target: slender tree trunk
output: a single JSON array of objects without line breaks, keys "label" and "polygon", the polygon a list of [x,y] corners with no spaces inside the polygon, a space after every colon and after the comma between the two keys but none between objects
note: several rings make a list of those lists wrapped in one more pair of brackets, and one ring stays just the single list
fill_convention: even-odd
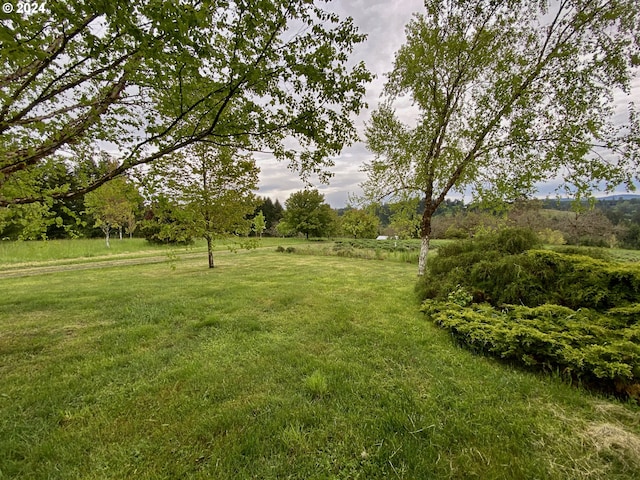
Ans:
[{"label": "slender tree trunk", "polygon": [[421,246],[419,255],[418,272],[418,276],[423,276],[426,271],[427,258],[429,249],[429,242],[430,240],[428,236],[424,236],[421,240]]},{"label": "slender tree trunk", "polygon": [[209,268],[215,268],[214,261],[212,245],[212,240],[210,236],[206,236],[208,237],[205,237],[207,242],[208,260],[208,264]]},{"label": "slender tree trunk", "polygon": [[119,240],[122,240],[123,238],[122,231],[122,227],[119,227]]},{"label": "slender tree trunk", "polygon": [[421,223],[421,247],[419,255],[418,270],[418,276],[423,276],[426,272],[427,260],[429,249],[429,245],[431,234],[431,222],[433,214],[435,210],[430,198],[427,198],[426,204]]},{"label": "slender tree trunk", "polygon": [[107,228],[103,230],[105,234],[106,246],[108,248],[110,248],[110,229],[107,225]]}]

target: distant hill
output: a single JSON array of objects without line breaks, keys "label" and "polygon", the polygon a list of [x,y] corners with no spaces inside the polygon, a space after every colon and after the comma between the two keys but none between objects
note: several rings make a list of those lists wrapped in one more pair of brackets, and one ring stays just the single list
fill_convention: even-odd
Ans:
[{"label": "distant hill", "polygon": [[[620,202],[626,200],[640,200],[640,196],[633,193],[616,193],[616,194],[604,196],[605,197],[595,197],[596,202]],[[543,200],[546,203],[569,203],[573,202],[573,198],[547,198]],[[583,200],[586,202],[588,200]]]},{"label": "distant hill", "polygon": [[610,201],[633,200],[640,200],[640,195],[634,194],[613,194],[615,195],[611,195],[603,197],[598,197],[597,200],[600,201]]}]

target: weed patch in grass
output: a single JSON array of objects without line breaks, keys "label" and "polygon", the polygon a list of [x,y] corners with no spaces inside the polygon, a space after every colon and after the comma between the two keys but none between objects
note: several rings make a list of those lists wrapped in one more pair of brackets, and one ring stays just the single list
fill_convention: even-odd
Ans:
[{"label": "weed patch in grass", "polygon": [[316,370],[309,376],[305,378],[304,382],[304,386],[307,391],[313,399],[321,399],[326,396],[329,392],[329,384],[326,376],[319,371]]}]

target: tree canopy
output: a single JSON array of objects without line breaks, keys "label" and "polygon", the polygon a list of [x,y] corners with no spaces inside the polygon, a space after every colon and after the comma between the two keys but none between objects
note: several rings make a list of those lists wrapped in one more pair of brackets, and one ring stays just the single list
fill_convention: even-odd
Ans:
[{"label": "tree canopy", "polygon": [[[630,102],[625,123],[614,109],[613,96],[616,89],[627,93],[640,64],[640,23],[636,0],[563,0],[556,2],[533,0],[425,0],[425,14],[416,14],[406,28],[407,40],[397,53],[385,87],[385,101],[373,113],[366,129],[367,145],[376,158],[364,166],[369,178],[362,186],[371,198],[418,195],[426,201],[421,226],[423,245],[419,273],[424,271],[433,214],[449,192],[470,189],[483,198],[513,198],[534,191],[537,183],[559,179],[570,192],[583,196],[604,181],[606,189],[625,184],[630,188],[637,172],[640,149],[640,128],[635,107]],[[395,112],[394,101],[408,95],[419,112],[413,126],[406,123]]]},{"label": "tree canopy", "polygon": [[284,217],[282,221],[286,226],[285,228],[291,231],[304,234],[307,239],[311,236],[319,236],[331,234],[335,218],[335,214],[329,205],[324,202],[324,196],[316,190],[303,190],[294,193],[286,200]]},{"label": "tree canopy", "polygon": [[[357,137],[350,115],[363,107],[364,85],[371,77],[362,63],[348,67],[348,57],[354,46],[364,40],[350,18],[343,19],[308,0],[247,1],[243,0],[128,1],[120,0],[72,0],[64,2],[47,2],[44,10],[28,14],[10,13],[0,21],[0,207],[74,197],[83,194],[134,167],[147,164],[199,141],[271,152],[305,175],[316,174],[326,179],[330,158]],[[44,186],[40,180],[58,165],[85,161],[103,151],[117,152],[117,167],[79,184],[68,179]]]},{"label": "tree canopy", "polygon": [[149,192],[158,191],[172,199],[183,211],[182,219],[178,222],[191,236],[203,238],[207,241],[209,269],[214,267],[212,243],[216,238],[236,233],[248,234],[251,227],[249,216],[254,213],[258,200],[254,193],[257,188],[259,170],[251,156],[231,147],[213,147],[205,143],[190,146],[181,152],[159,160],[154,164],[147,178],[157,180],[150,183]]},{"label": "tree canopy", "polygon": [[348,209],[341,218],[341,223],[342,229],[345,233],[354,238],[376,238],[379,232],[380,222],[377,216],[370,212],[364,210],[352,209]]}]

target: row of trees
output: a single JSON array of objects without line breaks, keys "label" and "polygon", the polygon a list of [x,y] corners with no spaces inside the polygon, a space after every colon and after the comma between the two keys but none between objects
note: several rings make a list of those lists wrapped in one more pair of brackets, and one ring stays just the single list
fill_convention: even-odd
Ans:
[{"label": "row of trees", "polygon": [[[209,244],[217,237],[231,233],[260,236],[343,236],[357,238],[373,238],[380,234],[401,238],[419,238],[423,202],[416,199],[358,209],[350,207],[332,210],[317,190],[306,190],[294,193],[286,202],[287,211],[276,199],[254,197],[252,190],[255,186],[255,166],[247,156],[233,156],[230,149],[213,149],[200,146],[191,156],[182,154],[180,159],[167,159],[168,165],[159,164],[145,176],[145,185],[137,185],[129,178],[121,176],[85,195],[84,199],[58,204],[38,220],[35,209],[27,219],[17,216],[0,227],[0,238],[56,238],[72,236],[94,236],[101,230],[108,245],[111,233],[118,232],[121,240],[124,231],[131,237],[135,231],[152,242],[185,243],[196,237],[206,238]],[[640,199],[597,201],[591,210],[586,203],[575,211],[576,204],[568,201],[520,200],[497,213],[477,205],[465,205],[462,200],[445,200],[432,219],[432,238],[463,238],[473,236],[479,229],[496,228],[502,225],[513,225],[531,228],[553,243],[620,246],[630,248],[640,248]],[[113,164],[107,163],[93,167],[103,170],[113,168]],[[61,215],[52,220],[50,212],[56,212]],[[239,179],[244,179],[244,192]]]},{"label": "row of trees", "polygon": [[[177,173],[184,158],[199,158],[198,148],[213,148],[218,171],[213,177],[192,171],[204,184],[214,187],[216,174],[245,193],[255,180],[256,166],[239,152],[268,151],[305,176],[315,174],[326,181],[333,158],[358,137],[352,118],[364,107],[365,85],[372,77],[363,64],[348,59],[354,47],[365,39],[352,22],[320,7],[321,0],[273,0],[266,2],[188,0],[181,2],[139,0],[134,6],[123,0],[77,0],[47,3],[45,11],[7,14],[0,24],[0,225],[12,221],[32,230],[53,226],[65,230],[71,202],[129,171],[151,183],[156,176],[169,191],[180,183]],[[471,191],[485,199],[513,199],[534,191],[538,183],[559,179],[578,198],[597,188],[631,187],[637,176],[640,153],[640,121],[633,101],[625,112],[616,110],[615,92],[629,93],[640,64],[640,24],[637,0],[424,0],[424,14],[416,14],[407,25],[407,40],[397,53],[384,89],[384,101],[374,110],[365,130],[366,144],[375,157],[363,167],[369,178],[363,185],[366,199],[402,204],[417,196],[422,200],[420,274],[424,274],[434,216],[451,191]],[[214,219],[209,200],[183,190],[182,206],[197,203],[206,222],[198,230],[207,239],[207,221]],[[407,96],[419,112],[410,123],[396,113],[394,104]],[[302,233],[312,236],[329,212],[325,207],[306,220]],[[107,169],[83,170],[108,149],[119,153]],[[253,199],[216,193],[214,203],[236,202],[248,213]],[[245,227],[239,218],[228,219],[227,229]],[[127,221],[120,217],[108,224],[121,226]],[[236,160],[224,163],[227,148]]]}]

